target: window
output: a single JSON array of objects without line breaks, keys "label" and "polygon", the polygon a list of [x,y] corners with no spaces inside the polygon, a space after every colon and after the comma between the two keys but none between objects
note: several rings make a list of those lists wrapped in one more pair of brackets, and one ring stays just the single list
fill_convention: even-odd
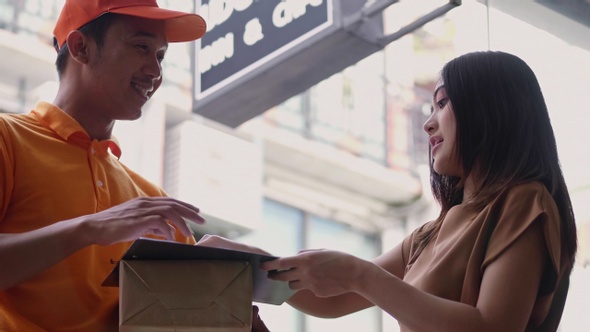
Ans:
[{"label": "window", "polygon": [[384,68],[383,52],[377,52],[358,63],[328,78],[301,94],[291,98],[275,108],[265,113],[264,118],[267,123],[294,131],[305,137],[315,141],[330,145],[360,157],[370,159],[383,165],[386,161],[386,130],[384,124],[386,114]]},{"label": "window", "polygon": [[[295,255],[302,248],[323,248],[343,251],[365,259],[375,258],[380,252],[381,244],[378,236],[357,230],[337,221],[308,214],[304,211],[268,199],[264,201],[263,223],[259,230],[245,235],[237,239],[241,242],[262,248],[277,256]],[[322,319],[306,316],[285,304],[280,306],[257,304],[261,309],[261,317],[271,330],[290,332],[303,332],[337,330],[342,331],[354,330],[363,331],[379,331],[380,325],[380,312],[376,307],[335,320]]]}]

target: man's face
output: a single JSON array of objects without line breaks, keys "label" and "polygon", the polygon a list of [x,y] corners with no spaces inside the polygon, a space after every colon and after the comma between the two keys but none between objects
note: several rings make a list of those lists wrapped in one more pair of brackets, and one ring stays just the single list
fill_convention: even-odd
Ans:
[{"label": "man's face", "polygon": [[133,120],[141,117],[141,108],[159,87],[162,81],[162,68],[161,64],[168,46],[165,35],[164,22],[125,16],[114,21],[105,34],[104,45],[94,53],[86,68],[86,78],[92,88],[93,102],[92,108],[100,109],[100,114],[108,120]]}]

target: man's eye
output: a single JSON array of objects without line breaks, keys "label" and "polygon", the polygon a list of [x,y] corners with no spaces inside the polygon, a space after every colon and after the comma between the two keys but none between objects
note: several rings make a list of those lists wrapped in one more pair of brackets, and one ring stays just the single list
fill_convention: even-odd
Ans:
[{"label": "man's eye", "polygon": [[136,44],[138,45],[134,45],[138,48],[144,51],[146,51],[150,48],[146,45],[142,44]]}]

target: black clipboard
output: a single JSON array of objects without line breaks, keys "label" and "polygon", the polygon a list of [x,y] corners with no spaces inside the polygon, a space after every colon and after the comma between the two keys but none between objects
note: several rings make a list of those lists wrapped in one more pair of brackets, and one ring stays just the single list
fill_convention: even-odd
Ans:
[{"label": "black clipboard", "polygon": [[[122,257],[121,260],[214,260],[237,261],[248,261],[252,265],[253,277],[253,301],[258,302],[279,305],[283,303],[295,293],[290,289],[288,283],[269,279],[266,272],[258,268],[260,263],[278,258],[277,257],[232,250],[179,243],[171,241],[161,240],[146,238],[141,238],[134,241],[130,247]],[[114,287],[118,287],[119,281],[119,263],[115,267],[103,282],[101,286]]]}]

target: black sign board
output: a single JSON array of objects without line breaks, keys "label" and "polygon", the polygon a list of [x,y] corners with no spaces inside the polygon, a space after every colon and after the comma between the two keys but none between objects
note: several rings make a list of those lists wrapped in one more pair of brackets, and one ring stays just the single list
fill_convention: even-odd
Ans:
[{"label": "black sign board", "polygon": [[436,9],[392,34],[384,36],[382,10],[399,0],[203,0],[197,10],[208,22],[208,31],[202,39],[196,43],[195,80],[193,112],[228,126],[235,127],[277,105],[364,58],[384,48],[387,44],[461,4],[461,0],[449,0],[448,4]]},{"label": "black sign board", "polygon": [[206,96],[208,91],[213,91],[223,85],[239,76],[260,66],[271,57],[294,47],[304,39],[331,24],[331,1],[321,0],[261,0],[257,1],[221,0],[203,0],[199,12],[204,15],[208,23],[208,31],[201,40],[197,66],[200,80],[196,97]]}]

